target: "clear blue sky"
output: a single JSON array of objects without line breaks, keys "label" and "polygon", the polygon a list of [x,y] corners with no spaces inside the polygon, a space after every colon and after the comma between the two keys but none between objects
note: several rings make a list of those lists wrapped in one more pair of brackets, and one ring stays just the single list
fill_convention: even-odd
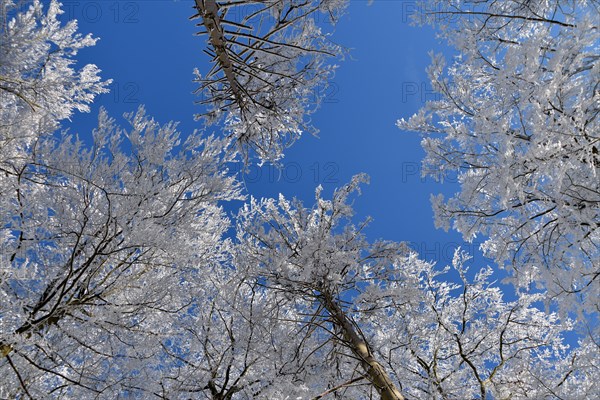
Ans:
[{"label": "clear blue sky", "polygon": [[[411,27],[408,22],[414,7],[412,2],[396,0],[377,0],[369,7],[366,1],[351,0],[348,11],[336,28],[332,39],[351,50],[349,59],[341,63],[331,87],[326,91],[323,107],[313,116],[313,122],[321,131],[319,139],[306,135],[287,152],[281,172],[270,166],[252,168],[246,179],[247,193],[256,197],[284,195],[299,197],[311,205],[316,185],[321,184],[327,193],[344,184],[356,173],[367,172],[372,180],[355,203],[359,219],[369,216],[375,218],[367,231],[368,237],[411,242],[425,259],[448,263],[456,246],[462,244],[471,253],[479,266],[488,263],[476,249],[477,245],[463,243],[459,234],[435,230],[429,196],[442,191],[449,194],[458,188],[450,182],[442,185],[420,177],[420,161],[424,155],[418,135],[401,131],[394,125],[397,119],[410,116],[426,101],[434,98],[425,75],[425,69],[429,63],[428,50],[447,51],[429,27]],[[191,117],[201,110],[194,103],[192,69],[208,70],[202,52],[206,38],[192,35],[198,30],[188,18],[193,14],[192,0],[94,1],[79,0],[63,0],[64,18],[78,19],[81,33],[90,32],[101,38],[96,47],[80,52],[81,62],[97,64],[103,71],[102,77],[113,78],[112,93],[100,96],[91,114],[76,116],[68,127],[88,139],[100,105],[104,106],[114,118],[145,104],[149,115],[161,122],[180,121],[180,129],[184,134],[203,127]]]}]

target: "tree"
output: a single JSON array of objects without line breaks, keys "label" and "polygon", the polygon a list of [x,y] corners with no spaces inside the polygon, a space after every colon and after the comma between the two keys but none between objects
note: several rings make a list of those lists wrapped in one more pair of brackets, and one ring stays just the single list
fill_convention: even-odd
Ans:
[{"label": "tree", "polygon": [[[44,388],[50,385],[58,395],[77,397],[78,389],[104,394],[118,384],[127,387],[126,377],[113,373],[113,369],[136,370],[160,348],[159,341],[172,335],[169,321],[192,302],[193,291],[182,290],[197,280],[197,267],[217,262],[226,245],[220,239],[229,224],[217,204],[217,200],[237,197],[234,179],[225,175],[222,140],[190,136],[176,153],[173,149],[180,142],[174,123],[161,126],[147,117],[142,109],[129,117],[132,128],[128,131],[117,129],[105,112],[101,112],[92,148],[86,149],[82,142],[66,135],[36,140],[30,159],[18,170],[8,170],[2,181],[3,214],[2,251],[8,261],[2,271],[2,352],[18,380],[4,388],[10,391],[21,390],[33,397],[44,396]],[[123,151],[125,137],[131,150]]]},{"label": "tree", "polygon": [[446,174],[458,173],[461,191],[447,201],[441,195],[433,198],[437,226],[448,229],[451,224],[469,240],[478,235],[487,236],[481,249],[501,266],[508,266],[518,287],[526,289],[538,284],[549,291],[547,299],[557,301],[566,309],[596,313],[600,310],[598,300],[600,289],[600,155],[599,116],[600,108],[598,3],[593,1],[502,2],[490,1],[471,2],[467,1],[448,2],[429,1],[421,3],[419,21],[438,24],[442,35],[460,52],[447,70],[442,56],[434,56],[429,74],[433,87],[441,95],[407,121],[399,120],[398,127],[424,133],[423,146],[427,154],[423,163],[424,173],[442,179]]},{"label": "tree", "polygon": [[[474,275],[469,272],[467,255],[457,249],[450,269],[422,263],[418,273],[421,278],[418,283],[419,295],[393,309],[377,310],[378,315],[371,316],[374,348],[402,384],[408,398],[448,399],[571,398],[584,399],[593,397],[597,390],[597,362],[591,362],[585,353],[589,351],[597,354],[597,346],[584,345],[571,351],[564,341],[563,334],[571,329],[571,322],[567,320],[559,321],[557,314],[541,311],[536,304],[544,299],[543,294],[523,295],[513,301],[505,301],[503,292],[490,280],[494,270],[489,267],[482,268]],[[454,283],[444,275],[452,270],[461,276],[459,283]],[[390,335],[389,325],[394,326]]]},{"label": "tree", "polygon": [[217,262],[227,243],[220,241],[229,224],[216,202],[239,197],[237,185],[224,166],[231,159],[222,155],[228,141],[191,134],[183,142],[173,123],[162,126],[145,115],[143,108],[128,116],[131,129],[119,129],[105,111],[101,111],[91,147],[67,133],[54,133],[60,120],[68,117],[75,108],[84,111],[95,94],[104,92],[106,83],[99,80],[96,67],[88,65],[78,72],[73,71],[71,55],[95,40],[75,34],[75,22],[62,27],[56,19],[60,6],[52,1],[45,15],[36,0],[27,11],[12,16],[12,4],[3,0],[2,9],[10,19],[2,31],[0,73],[2,80],[2,155],[0,189],[2,267],[0,271],[2,381],[1,397],[86,397],[85,392],[110,397],[110,392],[121,393],[136,384],[135,370],[143,371],[144,361],[156,354],[161,340],[170,334],[168,321],[191,302],[191,292],[173,291],[169,287],[190,285],[196,272],[194,266]]},{"label": "tree", "polygon": [[[89,64],[78,70],[73,69],[75,62],[74,57],[80,49],[94,45],[97,39],[77,33],[77,24],[74,20],[62,27],[57,18],[62,12],[57,1],[50,2],[47,13],[43,14],[41,2],[35,0],[25,12],[17,13],[18,7],[12,1],[4,0],[0,4],[0,99],[2,107],[0,111],[0,149],[2,150],[1,163],[13,162],[21,156],[27,147],[40,136],[52,134],[57,128],[59,121],[69,118],[75,110],[85,112],[89,111],[89,105],[97,94],[108,92],[107,86],[111,81],[102,81],[98,75],[100,71],[95,65]],[[2,168],[10,168],[3,164]]]},{"label": "tree", "polygon": [[219,266],[209,274],[204,269],[205,283],[195,287],[194,294],[198,299],[188,313],[182,315],[176,329],[179,333],[170,338],[163,346],[165,353],[161,367],[164,372],[160,377],[162,391],[154,392],[165,398],[178,398],[185,399],[199,395],[212,400],[239,399],[313,398],[312,394],[326,391],[328,384],[333,385],[338,377],[332,373],[332,354],[336,349],[319,342],[319,335],[312,335],[312,328],[306,331],[298,313],[305,307],[298,302],[282,302],[276,295],[253,280],[246,279],[233,268],[224,269]]},{"label": "tree", "polygon": [[205,30],[199,33],[207,35],[208,49],[204,51],[211,57],[213,68],[206,75],[196,72],[200,86],[197,91],[205,97],[199,103],[209,105],[208,113],[196,116],[210,123],[223,122],[227,134],[234,139],[245,154],[253,149],[262,161],[278,162],[283,155],[283,150],[299,138],[303,131],[318,132],[306,119],[315,110],[334,70],[334,66],[326,64],[327,57],[341,55],[341,48],[330,42],[315,20],[320,13],[326,13],[333,22],[346,6],[346,0],[326,0],[292,1],[287,0],[265,1],[250,0],[218,2],[214,0],[195,0],[195,7],[198,12],[191,19],[201,18],[200,24]]},{"label": "tree", "polygon": [[[340,348],[335,357],[357,361],[357,372],[370,385],[350,389],[342,385],[331,390],[344,398],[369,398],[377,396],[383,399],[428,398],[432,399],[465,398],[541,398],[552,397],[587,398],[598,389],[594,376],[598,374],[597,365],[584,355],[586,351],[595,351],[594,345],[582,351],[570,351],[563,341],[562,333],[570,329],[571,321],[559,321],[558,315],[539,310],[535,305],[544,299],[543,294],[523,295],[513,302],[505,301],[501,290],[490,282],[491,268],[483,268],[473,278],[469,278],[466,254],[456,251],[452,267],[460,276],[461,284],[452,283],[443,277],[448,270],[421,260],[402,243],[378,241],[370,244],[361,232],[365,224],[355,227],[350,221],[352,210],[349,197],[366,177],[357,175],[349,184],[335,191],[332,200],[325,200],[317,188],[315,206],[305,209],[298,200],[289,201],[282,196],[276,201],[271,199],[253,200],[241,212],[237,223],[240,246],[238,268],[283,302],[303,302],[302,323],[308,328],[313,327],[319,347],[334,341]],[[351,381],[356,375],[345,377]]]},{"label": "tree", "polygon": [[384,400],[398,400],[404,398],[379,361],[375,358],[370,345],[347,309],[349,293],[362,291],[361,285],[378,281],[390,286],[384,290],[388,292],[398,291],[403,282],[396,283],[392,272],[386,269],[385,264],[392,264],[404,246],[390,243],[376,243],[370,249],[359,230],[348,224],[340,234],[335,233],[342,221],[352,215],[351,209],[347,203],[348,196],[357,189],[358,184],[365,180],[365,176],[356,176],[351,183],[335,192],[332,202],[321,198],[319,188],[316,197],[317,206],[313,209],[306,209],[297,201],[290,202],[281,196],[276,204],[271,198],[260,202],[253,201],[241,211],[238,223],[239,240],[243,247],[243,259],[237,263],[239,267],[247,263],[248,274],[257,279],[266,279],[266,286],[286,296],[296,297],[306,303],[310,311],[306,318],[306,324],[317,326],[329,333],[329,340],[334,340],[345,347],[349,357],[358,360],[367,379]]}]

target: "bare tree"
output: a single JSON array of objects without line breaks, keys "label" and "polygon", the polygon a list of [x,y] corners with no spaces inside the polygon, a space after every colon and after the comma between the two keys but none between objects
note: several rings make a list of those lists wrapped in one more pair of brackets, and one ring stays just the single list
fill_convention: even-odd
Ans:
[{"label": "bare tree", "polygon": [[80,50],[95,44],[97,40],[90,35],[84,36],[77,32],[77,21],[71,21],[63,26],[57,19],[61,12],[60,5],[55,1],[50,1],[46,13],[39,1],[33,1],[27,6],[24,2],[24,11],[19,13],[20,7],[11,1],[1,0],[0,6],[0,168],[6,168],[5,162],[14,163],[23,153],[28,146],[40,136],[50,135],[57,129],[59,122],[71,117],[75,111],[88,112],[90,104],[98,94],[107,93],[110,80],[103,81],[99,75],[100,71],[95,64],[87,64],[79,69],[75,68],[76,56]]},{"label": "bare tree", "polygon": [[199,102],[209,106],[209,112],[198,116],[210,122],[217,121],[225,122],[225,129],[246,155],[252,148],[261,159],[276,162],[283,156],[283,150],[297,140],[304,131],[317,133],[307,120],[307,116],[316,109],[335,67],[327,64],[327,58],[342,54],[341,48],[330,42],[317,23],[317,19],[325,14],[334,22],[345,6],[346,0],[274,1],[242,0],[236,1],[195,0],[195,7],[198,12],[192,19],[201,18],[202,33],[207,35],[208,47],[205,51],[211,59],[212,69],[206,73],[197,73],[200,86],[197,91],[205,97]]},{"label": "bare tree", "polygon": [[335,359],[336,345],[332,342],[323,341],[322,335],[314,335],[314,327],[307,328],[303,323],[305,306],[301,302],[284,300],[253,280],[247,280],[232,265],[230,269],[216,267],[210,274],[205,270],[205,282],[197,282],[194,292],[198,299],[192,306],[189,313],[181,314],[176,329],[179,333],[170,338],[163,346],[165,357],[162,367],[166,373],[160,378],[163,391],[157,394],[168,399],[178,398],[187,399],[191,395],[201,395],[212,400],[245,399],[312,398],[315,393],[322,393],[346,380],[345,375],[354,369],[347,362],[336,366]]},{"label": "bare tree", "polygon": [[343,228],[339,224],[353,214],[347,201],[349,196],[367,178],[358,175],[351,183],[337,190],[332,201],[323,200],[317,190],[316,206],[312,209],[306,209],[297,201],[289,201],[281,196],[278,202],[272,200],[254,201],[241,211],[238,227],[239,235],[243,248],[239,265],[246,265],[248,275],[266,280],[265,285],[284,297],[289,296],[313,304],[306,323],[317,326],[345,348],[346,356],[356,359],[360,363],[365,377],[371,384],[371,389],[375,391],[385,400],[404,399],[397,386],[375,355],[367,337],[356,322],[359,312],[354,306],[351,293],[379,289],[377,281],[388,286],[384,291],[395,292],[405,283],[395,279],[394,272],[386,267],[395,262],[406,248],[403,244],[384,243],[368,244],[359,230],[350,225]]},{"label": "bare tree", "polygon": [[306,316],[302,323],[320,333],[313,344],[336,342],[339,346],[337,358],[355,360],[360,368],[357,375],[346,377],[348,382],[363,376],[360,387],[332,387],[328,393],[336,392],[343,398],[365,398],[369,396],[384,399],[540,398],[570,396],[583,399],[596,391],[597,363],[589,360],[589,354],[597,351],[597,347],[589,342],[571,352],[564,344],[562,334],[572,328],[572,322],[538,309],[535,303],[544,299],[544,294],[521,294],[516,301],[504,301],[502,291],[491,282],[492,268],[483,268],[475,275],[468,273],[468,256],[457,250],[452,267],[460,277],[460,284],[443,277],[449,270],[421,260],[402,243],[380,241],[368,243],[361,232],[363,225],[358,228],[351,224],[352,208],[349,197],[365,178],[357,175],[352,182],[336,191],[332,200],[324,200],[318,188],[314,207],[305,209],[299,201],[286,199],[253,201],[240,212],[238,232],[241,249],[237,264],[238,270],[284,301],[291,299],[310,305],[297,314]]},{"label": "bare tree", "polygon": [[439,178],[448,173],[458,173],[461,191],[447,201],[441,196],[435,197],[436,224],[447,229],[452,225],[469,240],[478,235],[488,236],[482,247],[487,255],[514,272],[515,282],[522,288],[539,283],[550,291],[548,299],[559,300],[562,307],[599,312],[598,295],[600,288],[600,139],[599,133],[600,94],[598,45],[600,39],[599,10],[597,1],[510,1],[447,2],[430,1],[421,3],[424,21],[440,24],[442,34],[460,51],[460,57],[446,70],[442,56],[434,56],[429,72],[433,87],[441,94],[440,99],[429,103],[408,121],[401,120],[399,124],[402,128],[426,133],[423,145],[427,153],[423,172]]}]

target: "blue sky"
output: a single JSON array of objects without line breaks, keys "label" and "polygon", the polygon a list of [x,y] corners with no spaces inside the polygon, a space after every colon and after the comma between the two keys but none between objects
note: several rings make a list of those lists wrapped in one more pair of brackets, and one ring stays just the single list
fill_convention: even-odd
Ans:
[{"label": "blue sky", "polygon": [[[351,49],[349,58],[341,62],[329,89],[322,89],[325,97],[322,107],[313,116],[313,123],[320,131],[319,139],[306,135],[287,151],[281,172],[271,166],[252,167],[245,179],[247,193],[256,197],[273,197],[281,193],[313,203],[315,186],[322,184],[327,193],[349,181],[354,174],[366,172],[372,180],[355,203],[359,219],[371,216],[374,220],[367,231],[368,237],[411,242],[425,259],[448,263],[456,246],[463,245],[480,267],[487,263],[475,245],[463,243],[458,233],[435,230],[429,197],[431,193],[452,193],[458,186],[450,182],[442,185],[420,176],[420,162],[424,154],[417,134],[400,131],[394,124],[397,119],[410,116],[427,100],[435,99],[425,74],[430,50],[448,52],[431,28],[409,26],[409,18],[414,9],[413,2],[394,0],[376,0],[370,7],[366,1],[351,0],[347,13],[338,23],[332,37],[335,42]],[[85,138],[89,138],[100,106],[104,106],[113,117],[118,117],[144,104],[149,115],[161,122],[180,121],[179,129],[185,134],[203,126],[192,117],[201,110],[195,103],[192,69],[208,70],[203,52],[206,37],[192,35],[199,30],[189,18],[193,13],[191,0],[96,1],[80,0],[63,0],[64,19],[78,19],[81,33],[90,32],[101,39],[95,47],[81,51],[79,58],[83,63],[95,63],[103,70],[102,77],[114,79],[110,94],[101,95],[90,114],[77,114],[67,128]]]}]

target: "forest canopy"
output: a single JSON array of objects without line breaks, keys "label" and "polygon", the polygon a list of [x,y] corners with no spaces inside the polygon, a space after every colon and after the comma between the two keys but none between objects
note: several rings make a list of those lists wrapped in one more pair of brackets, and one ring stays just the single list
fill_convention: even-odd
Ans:
[{"label": "forest canopy", "polygon": [[74,135],[67,129],[76,113],[89,113],[98,97],[110,91],[112,81],[79,54],[98,42],[96,36],[80,34],[76,19],[64,18],[64,6],[54,0],[0,0],[0,377],[1,399],[155,398],[160,399],[591,399],[600,392],[600,32],[600,5],[595,1],[414,1],[413,24],[431,26],[452,52],[432,53],[427,73],[436,96],[412,116],[398,115],[397,127],[421,134],[424,151],[423,174],[440,180],[456,175],[459,191],[449,198],[431,194],[436,227],[458,231],[468,242],[483,236],[481,250],[491,262],[482,263],[457,246],[450,261],[425,259],[406,241],[371,238],[368,234],[369,217],[354,214],[369,176],[359,173],[330,193],[317,185],[311,203],[288,195],[258,198],[246,188],[244,177],[251,165],[274,165],[277,169],[291,146],[320,130],[310,117],[318,114],[327,88],[353,51],[337,43],[334,26],[347,13],[348,0],[189,0],[189,19],[180,22],[198,29],[197,47],[180,51],[205,53],[211,61],[193,70],[198,106],[196,131],[182,132],[176,122],[157,122],[142,105],[129,111],[121,124],[108,107],[99,109],[95,129]]}]

